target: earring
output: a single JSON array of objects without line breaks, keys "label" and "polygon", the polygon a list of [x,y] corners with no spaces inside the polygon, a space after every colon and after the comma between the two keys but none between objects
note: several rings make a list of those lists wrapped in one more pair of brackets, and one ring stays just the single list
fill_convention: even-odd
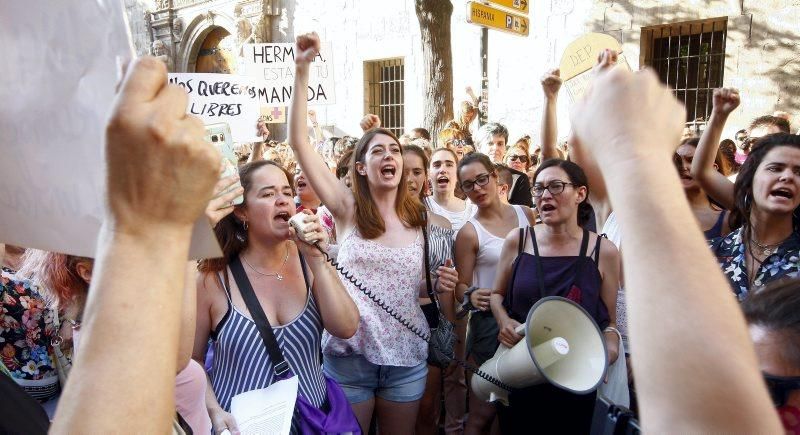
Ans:
[{"label": "earring", "polygon": [[249,228],[248,222],[246,220],[243,224],[243,227],[246,232]]},{"label": "earring", "polygon": [[237,231],[235,235],[235,236],[240,242],[244,243],[247,239],[247,231],[249,228],[247,221],[244,221],[242,225],[244,230],[244,232]]}]

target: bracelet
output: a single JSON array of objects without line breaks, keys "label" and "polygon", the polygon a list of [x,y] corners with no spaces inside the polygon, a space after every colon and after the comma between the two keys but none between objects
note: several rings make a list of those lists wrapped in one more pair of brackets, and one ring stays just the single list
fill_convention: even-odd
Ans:
[{"label": "bracelet", "polygon": [[472,305],[470,297],[471,294],[479,288],[476,286],[471,286],[465,291],[464,295],[464,299],[461,305],[462,310],[472,312],[481,311]]},{"label": "bracelet", "polygon": [[607,326],[603,331],[604,332],[602,333],[613,332],[619,336],[621,337],[621,334],[617,328],[613,326]]}]

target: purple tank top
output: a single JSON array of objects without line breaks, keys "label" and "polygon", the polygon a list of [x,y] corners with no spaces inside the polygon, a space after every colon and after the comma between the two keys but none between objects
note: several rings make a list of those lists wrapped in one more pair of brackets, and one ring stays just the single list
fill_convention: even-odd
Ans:
[{"label": "purple tank top", "polygon": [[[582,306],[592,317],[601,329],[609,325],[608,310],[600,296],[602,278],[598,268],[601,237],[598,237],[593,257],[586,256],[590,231],[584,230],[580,256],[543,257],[538,255],[538,247],[534,230],[529,226],[525,232],[530,234],[535,254],[520,252],[514,264],[512,275],[505,302],[509,315],[517,321],[524,322],[531,307],[544,296],[560,296],[571,300]],[[522,230],[520,240],[524,241]],[[524,244],[520,242],[521,250]]]}]

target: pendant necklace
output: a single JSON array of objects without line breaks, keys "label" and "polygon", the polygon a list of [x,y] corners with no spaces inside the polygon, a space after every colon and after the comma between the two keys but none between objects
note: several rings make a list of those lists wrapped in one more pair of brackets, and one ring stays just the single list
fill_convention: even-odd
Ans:
[{"label": "pendant necklace", "polygon": [[277,272],[271,273],[265,273],[258,270],[248,262],[244,255],[241,255],[241,257],[244,261],[250,268],[252,270],[256,273],[263,276],[268,277],[275,277],[279,281],[283,281],[283,276],[281,273],[287,262],[289,254],[289,246],[287,242],[287,247],[286,254],[283,261],[281,266]]}]

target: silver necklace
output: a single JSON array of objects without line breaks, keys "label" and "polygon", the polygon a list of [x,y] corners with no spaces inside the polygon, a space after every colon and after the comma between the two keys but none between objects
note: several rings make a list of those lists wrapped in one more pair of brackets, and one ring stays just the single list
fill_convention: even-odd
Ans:
[{"label": "silver necklace", "polygon": [[783,242],[783,241],[774,244],[764,245],[755,240],[752,236],[751,238],[751,242],[756,245],[757,248],[761,251],[761,255],[768,256],[774,253],[777,249]]},{"label": "silver necklace", "polygon": [[244,261],[250,268],[252,270],[256,273],[263,276],[268,277],[274,277],[281,282],[283,280],[283,276],[281,273],[287,262],[289,254],[289,246],[287,243],[287,248],[285,257],[281,266],[277,272],[271,273],[265,273],[258,270],[247,261],[243,254],[241,257]]}]

